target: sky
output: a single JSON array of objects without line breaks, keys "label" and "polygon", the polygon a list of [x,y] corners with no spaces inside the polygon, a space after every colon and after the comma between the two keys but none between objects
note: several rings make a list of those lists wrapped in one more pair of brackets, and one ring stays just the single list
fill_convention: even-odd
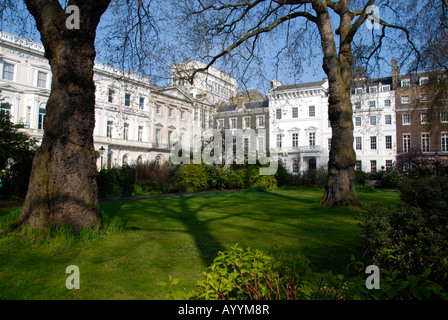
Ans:
[{"label": "sky", "polygon": [[[321,80],[326,77],[322,67],[322,56],[321,49],[318,45],[314,48],[310,48],[311,53],[303,59],[299,60],[300,72],[294,71],[297,69],[291,67],[294,62],[279,63],[275,57],[279,47],[284,41],[284,33],[280,32],[274,36],[261,51],[262,58],[265,64],[263,70],[243,82],[239,77],[235,76],[239,82],[239,89],[254,88],[265,94],[269,88],[270,81],[274,78],[279,79],[284,85],[305,82],[309,82]],[[380,68],[374,76],[391,76],[391,71],[390,62],[393,56],[385,50],[382,51],[385,59]],[[111,49],[97,45],[97,61],[107,64],[112,64],[103,57]],[[103,30],[104,23],[110,16],[110,12],[106,12],[103,16],[102,21],[97,31],[97,38],[99,40],[106,35]],[[361,36],[369,36],[369,33],[379,33],[381,30],[370,29],[366,26],[361,27]],[[17,26],[10,26],[2,24],[2,28],[6,31],[15,34],[20,33]],[[33,33],[27,33],[25,37],[40,42],[39,36],[37,30]],[[232,75],[233,75],[233,70],[222,70]],[[156,82],[156,84],[162,85],[167,84],[166,82]],[[169,78],[171,74],[164,74],[165,78]],[[221,69],[219,63],[214,67]],[[383,16],[388,14],[380,12]],[[114,31],[109,29],[109,33]]]}]

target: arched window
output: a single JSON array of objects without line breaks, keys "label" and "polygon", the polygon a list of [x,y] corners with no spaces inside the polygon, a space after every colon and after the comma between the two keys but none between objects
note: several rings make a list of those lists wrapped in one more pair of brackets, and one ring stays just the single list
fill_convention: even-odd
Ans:
[{"label": "arched window", "polygon": [[123,156],[122,165],[123,167],[128,166],[128,156],[126,155]]},{"label": "arched window", "polygon": [[141,156],[140,155],[137,159],[137,165],[139,166],[143,165],[143,161]]}]

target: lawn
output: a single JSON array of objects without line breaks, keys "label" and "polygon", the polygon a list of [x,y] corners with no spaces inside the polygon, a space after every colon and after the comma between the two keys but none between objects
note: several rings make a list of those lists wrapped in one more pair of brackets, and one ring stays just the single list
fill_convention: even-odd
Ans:
[{"label": "lawn", "polygon": [[[207,266],[211,264],[219,251],[225,250],[237,243],[243,248],[248,247],[260,249],[273,256],[285,257],[304,256],[310,260],[313,271],[342,273],[354,253],[359,234],[358,219],[362,208],[325,208],[319,203],[324,191],[317,189],[279,189],[274,191],[247,191],[184,195],[139,200],[111,201],[100,202],[103,213],[110,226],[105,234],[100,235],[87,233],[77,239],[61,232],[52,239],[12,234],[0,234],[0,299],[165,299],[166,288],[159,286],[158,282],[167,279],[169,274],[181,279],[178,287],[191,290]],[[398,192],[393,190],[376,190],[372,192],[359,192],[360,201],[364,204],[378,201],[393,204],[400,202]],[[80,272],[80,290],[68,290],[64,284],[68,275],[65,271],[68,265],[78,265]],[[0,227],[18,213],[18,208],[0,209]]]}]

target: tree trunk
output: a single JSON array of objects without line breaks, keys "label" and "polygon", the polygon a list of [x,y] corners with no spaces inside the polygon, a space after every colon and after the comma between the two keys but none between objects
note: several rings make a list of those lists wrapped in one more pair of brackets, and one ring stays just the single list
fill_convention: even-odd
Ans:
[{"label": "tree trunk", "polygon": [[44,134],[42,143],[34,159],[28,192],[18,221],[15,226],[24,225],[40,229],[52,228],[62,225],[70,225],[77,233],[83,228],[98,226],[101,220],[96,180],[97,170],[93,139],[95,100],[95,87],[93,79],[93,69],[95,54],[94,44],[96,27],[109,2],[97,0],[94,4],[86,4],[81,0],[81,30],[67,29],[64,21],[67,17],[57,1],[26,0],[27,6],[35,18],[45,49],[45,56],[49,61],[52,71],[51,93],[46,106],[47,112],[44,123]]},{"label": "tree trunk", "polygon": [[[352,106],[350,96],[350,88],[352,79],[353,59],[350,42],[343,41],[350,28],[351,22],[347,1],[340,1],[342,12],[348,12],[345,15],[341,14],[341,23],[338,31],[341,38],[341,43],[338,56],[335,44],[330,18],[325,0],[317,0],[312,4],[317,14],[317,23],[320,35],[324,55],[323,68],[328,77],[329,85],[329,103],[328,110],[332,131],[332,140],[328,166],[328,178],[322,203],[327,206],[334,206],[339,205],[346,206],[359,204],[354,184],[355,180],[354,173],[354,167],[356,163],[356,154],[353,148],[353,131]],[[342,7],[344,2],[346,6],[345,11]]]}]

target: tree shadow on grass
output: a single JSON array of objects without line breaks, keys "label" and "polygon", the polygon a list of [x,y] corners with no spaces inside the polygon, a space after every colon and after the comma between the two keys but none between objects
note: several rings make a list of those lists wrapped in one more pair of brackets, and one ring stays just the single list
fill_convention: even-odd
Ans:
[{"label": "tree shadow on grass", "polygon": [[[193,238],[200,257],[207,267],[212,264],[219,251],[225,250],[217,238],[212,235],[209,226],[211,222],[217,220],[213,218],[209,219],[200,219],[198,215],[205,210],[208,210],[219,205],[212,202],[205,203],[196,207],[190,202],[195,199],[188,195],[179,195],[181,196],[166,197],[157,202],[135,201],[132,205],[134,211],[140,209],[150,214],[151,218],[155,218],[161,221],[168,219],[179,222],[185,227],[183,228],[160,228],[142,225],[132,226],[133,219],[131,215],[126,215],[120,217],[126,230],[140,230],[160,232],[180,232],[188,234]],[[118,214],[118,210],[112,214],[114,215]],[[219,217],[216,219],[221,219],[224,217]]]}]

